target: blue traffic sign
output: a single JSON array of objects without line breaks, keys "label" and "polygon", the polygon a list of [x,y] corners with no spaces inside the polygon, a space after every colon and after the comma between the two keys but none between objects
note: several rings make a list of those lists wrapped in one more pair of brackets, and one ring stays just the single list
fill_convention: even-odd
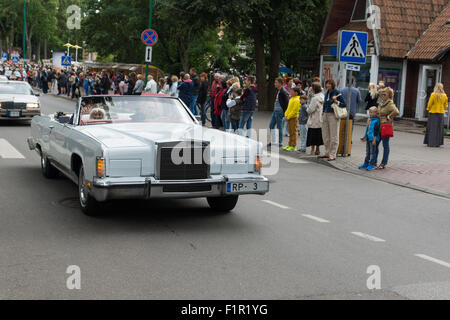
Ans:
[{"label": "blue traffic sign", "polygon": [[158,40],[158,35],[156,31],[152,29],[147,29],[142,32],[141,37],[142,42],[147,46],[152,46],[156,44]]},{"label": "blue traffic sign", "polygon": [[69,56],[62,56],[61,59],[61,65],[64,66],[71,66],[71,57]]},{"label": "blue traffic sign", "polygon": [[13,63],[18,63],[19,61],[19,56],[12,56],[11,59]]},{"label": "blue traffic sign", "polygon": [[357,64],[365,64],[366,62],[368,41],[368,32],[350,31],[343,30],[339,32],[338,49],[338,56],[340,62],[345,62]]},{"label": "blue traffic sign", "polygon": [[2,53],[1,58],[3,59],[7,59],[7,53]]}]

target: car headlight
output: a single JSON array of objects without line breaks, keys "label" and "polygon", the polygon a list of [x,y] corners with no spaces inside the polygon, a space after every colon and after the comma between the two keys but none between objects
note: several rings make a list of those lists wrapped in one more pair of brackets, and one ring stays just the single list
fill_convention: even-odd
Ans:
[{"label": "car headlight", "polygon": [[39,104],[37,103],[27,103],[26,106],[27,109],[37,109],[39,108]]}]

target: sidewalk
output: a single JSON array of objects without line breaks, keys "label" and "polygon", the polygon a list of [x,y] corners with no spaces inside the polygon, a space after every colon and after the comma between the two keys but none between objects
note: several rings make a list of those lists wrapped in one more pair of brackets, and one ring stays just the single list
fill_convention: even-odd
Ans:
[{"label": "sidewalk", "polygon": [[[416,124],[410,124],[406,121],[401,121],[394,123],[395,129],[395,133],[390,145],[391,149],[389,162],[387,168],[383,170],[376,170],[369,172],[365,170],[358,170],[358,166],[364,162],[365,154],[365,143],[360,142],[360,137],[362,137],[365,129],[364,124],[358,123],[354,125],[352,152],[350,157],[338,157],[336,161],[329,162],[316,157],[303,154],[296,152],[289,152],[282,150],[280,153],[298,158],[313,161],[333,167],[340,170],[380,180],[402,186],[450,198],[450,141],[446,139],[445,142],[449,144],[443,146],[439,148],[428,148],[423,143],[424,133],[424,127]],[[270,120],[271,113],[267,112],[257,112],[255,118],[255,128],[267,128]],[[383,149],[381,144],[380,149],[379,162],[381,162]],[[288,138],[284,136],[284,143],[286,144]]]}]

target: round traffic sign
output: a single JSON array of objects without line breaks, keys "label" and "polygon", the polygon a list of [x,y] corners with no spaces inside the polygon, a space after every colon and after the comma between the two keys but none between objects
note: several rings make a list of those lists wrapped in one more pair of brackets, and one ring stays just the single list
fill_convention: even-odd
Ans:
[{"label": "round traffic sign", "polygon": [[156,44],[158,40],[158,35],[156,31],[152,29],[147,29],[142,32],[141,37],[142,42],[147,46],[152,46]]}]

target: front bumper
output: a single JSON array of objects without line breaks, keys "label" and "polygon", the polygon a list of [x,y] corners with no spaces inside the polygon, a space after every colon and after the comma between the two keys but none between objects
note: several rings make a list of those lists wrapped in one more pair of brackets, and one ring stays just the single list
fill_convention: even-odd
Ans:
[{"label": "front bumper", "polygon": [[[263,195],[269,191],[269,181],[266,177],[256,174],[232,174],[228,175],[213,175],[210,179],[192,180],[165,180],[167,181],[157,180],[153,177],[119,178],[109,178],[95,179],[90,185],[90,193],[96,200],[101,202],[114,199],[140,199],[163,198],[189,198],[212,197],[217,197],[229,195],[254,194]],[[227,193],[227,183],[250,183],[258,185],[256,191],[249,189],[231,193]]]},{"label": "front bumper", "polygon": [[[3,120],[25,120],[33,118],[34,116],[38,116],[41,115],[40,109],[35,110],[23,109],[0,109],[0,119]],[[20,116],[16,117],[12,117],[10,116],[10,112],[18,112]]]}]

